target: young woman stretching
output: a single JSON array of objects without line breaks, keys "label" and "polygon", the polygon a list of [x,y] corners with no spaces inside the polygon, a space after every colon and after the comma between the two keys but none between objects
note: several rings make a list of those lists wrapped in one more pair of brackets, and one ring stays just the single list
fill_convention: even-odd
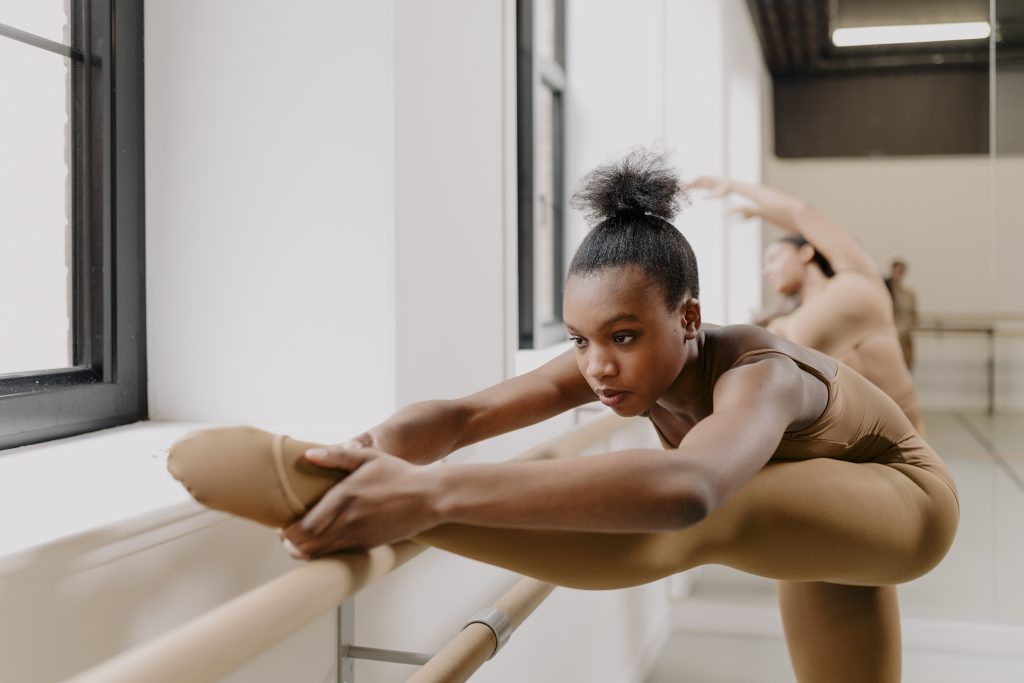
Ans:
[{"label": "young woman stretching", "polygon": [[739,182],[724,178],[706,176],[696,179],[689,187],[710,190],[711,196],[723,196],[733,192],[753,200],[754,206],[741,207],[738,212],[747,217],[762,217],[793,234],[771,244],[765,250],[765,278],[782,296],[800,296],[800,304],[790,313],[773,318],[767,324],[768,330],[786,339],[831,355],[845,363],[879,387],[898,404],[916,429],[923,434],[924,426],[911,375],[905,363],[893,316],[893,306],[881,272],[866,251],[845,231],[807,203],[766,186]]},{"label": "young woman stretching", "polygon": [[[889,397],[844,364],[752,326],[702,327],[696,261],[687,240],[668,222],[679,208],[679,181],[658,156],[637,151],[621,162],[594,170],[575,199],[598,222],[575,254],[565,286],[564,317],[575,348],[537,370],[461,399],[412,404],[343,446],[323,447],[244,427],[208,430],[191,435],[174,445],[168,465],[201,502],[284,528],[283,535],[306,557],[370,547],[407,538],[560,585],[601,590],[641,584],[705,563],[717,563],[780,580],[780,603],[792,660],[800,682],[889,682],[900,678],[900,629],[895,584],[920,576],[938,563],[952,543],[958,519],[957,497],[949,471]],[[649,416],[668,451],[641,448],[564,460],[422,467],[461,447],[532,424],[596,399],[623,416]]]}]

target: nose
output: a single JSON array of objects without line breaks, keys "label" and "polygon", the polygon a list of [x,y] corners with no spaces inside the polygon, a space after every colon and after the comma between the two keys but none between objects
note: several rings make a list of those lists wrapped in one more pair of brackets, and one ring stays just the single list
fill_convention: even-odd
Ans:
[{"label": "nose", "polygon": [[592,345],[587,356],[587,366],[586,371],[588,376],[596,380],[600,380],[617,374],[617,367],[611,354],[593,345]]}]

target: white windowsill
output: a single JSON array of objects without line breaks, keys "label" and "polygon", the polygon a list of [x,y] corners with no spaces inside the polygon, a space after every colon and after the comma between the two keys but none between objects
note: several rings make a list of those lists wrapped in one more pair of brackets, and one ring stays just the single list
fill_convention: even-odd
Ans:
[{"label": "white windowsill", "polygon": [[[0,577],[31,564],[44,563],[53,552],[76,555],[80,569],[229,518],[226,514],[210,511],[194,501],[182,485],[166,469],[167,451],[178,438],[195,429],[216,426],[204,423],[147,421],[0,452],[0,519],[4,520],[0,540]],[[327,433],[348,433],[334,425],[330,430],[307,429],[294,434],[305,438],[331,440]],[[280,431],[273,426],[257,425],[271,431]]]},{"label": "white windowsill", "polygon": [[100,532],[111,540],[132,533],[130,522],[148,518],[151,527],[157,514],[168,523],[198,514],[203,510],[166,471],[167,449],[178,437],[202,425],[187,423],[143,422],[9,450],[0,454],[0,518],[5,519],[4,532],[0,538],[0,565],[28,558],[33,550]]}]

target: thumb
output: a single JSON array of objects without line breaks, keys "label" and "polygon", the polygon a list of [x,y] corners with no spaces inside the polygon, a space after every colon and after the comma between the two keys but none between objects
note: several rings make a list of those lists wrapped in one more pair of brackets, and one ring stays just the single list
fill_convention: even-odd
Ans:
[{"label": "thumb", "polygon": [[304,455],[311,463],[320,467],[353,471],[372,457],[372,453],[360,445],[355,445],[352,441],[340,446],[331,446],[310,448],[305,451]]}]

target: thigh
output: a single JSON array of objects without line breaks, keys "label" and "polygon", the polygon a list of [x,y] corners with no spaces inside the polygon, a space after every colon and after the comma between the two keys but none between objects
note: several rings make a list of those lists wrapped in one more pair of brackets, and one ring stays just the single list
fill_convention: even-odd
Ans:
[{"label": "thigh", "polygon": [[[853,585],[883,585],[909,580],[929,570],[944,553],[952,534],[936,513],[944,504],[936,500],[931,487],[914,480],[894,468],[879,464],[858,464],[826,459],[768,464],[721,507],[696,525],[673,532],[621,534],[489,528],[447,524],[422,534],[413,540],[559,585],[596,589],[619,588],[648,582],[706,563],[719,563],[762,576],[789,581],[824,581]],[[939,494],[952,492],[935,476],[923,472],[925,484],[932,478]]]},{"label": "thigh", "polygon": [[714,545],[709,561],[722,563],[756,574],[787,581],[821,581],[851,585],[872,586],[900,583],[927,573],[945,554],[955,533],[957,513],[955,495],[939,477],[912,466],[848,462],[824,458],[768,464],[730,500],[701,524],[708,524],[705,534]]}]

